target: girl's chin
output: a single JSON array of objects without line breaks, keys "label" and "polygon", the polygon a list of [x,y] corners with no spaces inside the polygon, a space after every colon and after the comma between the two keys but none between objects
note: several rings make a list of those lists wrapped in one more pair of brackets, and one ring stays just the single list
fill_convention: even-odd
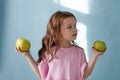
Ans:
[{"label": "girl's chin", "polygon": [[77,37],[76,36],[72,39],[75,40],[76,40]]}]

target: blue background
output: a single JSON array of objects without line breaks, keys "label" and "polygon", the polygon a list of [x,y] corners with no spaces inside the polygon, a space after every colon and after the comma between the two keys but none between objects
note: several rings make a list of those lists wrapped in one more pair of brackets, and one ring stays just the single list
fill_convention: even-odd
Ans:
[{"label": "blue background", "polygon": [[93,73],[89,76],[88,80],[120,80],[120,60],[119,62],[120,54],[120,39],[119,35],[120,29],[119,24],[120,26],[120,1],[118,0],[90,0],[89,7],[90,14],[85,14],[73,9],[68,8],[63,6],[58,3],[55,3],[55,1],[60,1],[58,0],[0,0],[0,80],[36,80],[38,79],[31,69],[25,57],[18,54],[15,50],[15,43],[17,38],[21,36],[29,40],[30,40],[32,46],[31,47],[31,53],[35,60],[39,59],[38,58],[37,53],[39,49],[41,46],[41,40],[45,33],[47,23],[50,17],[55,11],[60,10],[66,10],[72,12],[76,16],[78,21],[86,25],[87,27],[87,42],[89,58],[91,55],[91,48],[94,40],[99,39],[105,41],[107,45],[107,50],[105,54],[99,57],[95,66]]}]

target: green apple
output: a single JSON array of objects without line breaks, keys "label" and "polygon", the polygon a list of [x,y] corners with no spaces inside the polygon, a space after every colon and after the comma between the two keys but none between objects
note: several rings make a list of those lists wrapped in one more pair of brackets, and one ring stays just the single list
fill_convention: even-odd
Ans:
[{"label": "green apple", "polygon": [[93,43],[93,46],[96,50],[100,51],[104,51],[106,49],[106,45],[105,42],[98,40],[97,40]]},{"label": "green apple", "polygon": [[16,48],[18,49],[19,48],[22,52],[26,52],[29,51],[31,45],[29,41],[21,37],[17,39],[16,42]]}]

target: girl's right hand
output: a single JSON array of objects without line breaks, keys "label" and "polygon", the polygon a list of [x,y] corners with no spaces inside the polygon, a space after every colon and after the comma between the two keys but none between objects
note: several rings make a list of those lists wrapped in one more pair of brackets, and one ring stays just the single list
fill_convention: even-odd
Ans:
[{"label": "girl's right hand", "polygon": [[105,53],[106,49],[104,51],[100,51],[96,50],[93,46],[92,48],[92,52],[97,56],[103,55]]},{"label": "girl's right hand", "polygon": [[30,55],[30,52],[29,51],[25,52],[23,52],[19,49],[21,48],[16,48],[16,51],[22,55],[26,57]]}]

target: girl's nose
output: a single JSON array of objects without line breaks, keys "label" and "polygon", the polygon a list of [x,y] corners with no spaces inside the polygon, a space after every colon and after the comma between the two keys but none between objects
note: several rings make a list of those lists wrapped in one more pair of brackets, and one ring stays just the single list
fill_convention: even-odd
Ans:
[{"label": "girl's nose", "polygon": [[77,28],[75,26],[74,28],[74,32],[77,32]]}]

